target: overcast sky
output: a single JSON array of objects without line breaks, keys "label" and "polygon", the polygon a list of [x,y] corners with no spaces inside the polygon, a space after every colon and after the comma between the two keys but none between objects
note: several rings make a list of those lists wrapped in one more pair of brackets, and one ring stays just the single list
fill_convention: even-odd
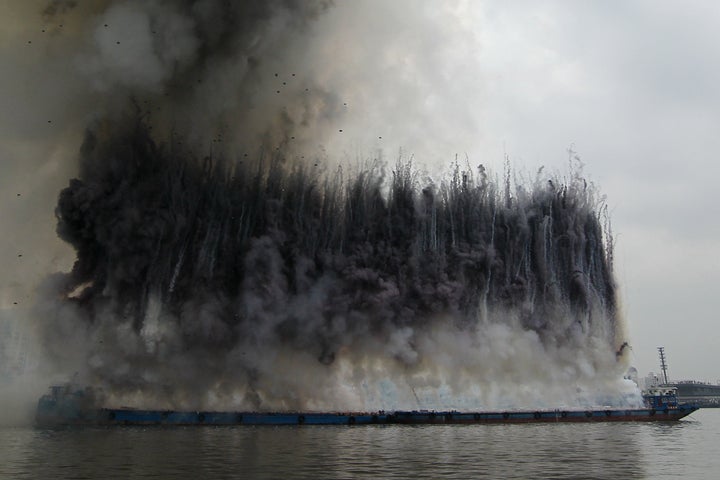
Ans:
[{"label": "overcast sky", "polygon": [[[319,78],[347,104],[333,134],[318,139],[318,146],[334,157],[355,158],[380,149],[391,159],[401,149],[431,172],[444,170],[456,156],[487,165],[500,175],[506,154],[518,171],[534,172],[541,166],[564,173],[570,147],[583,159],[586,174],[606,196],[617,241],[615,266],[632,350],[632,362],[642,375],[658,368],[656,346],[665,345],[672,379],[720,380],[716,356],[720,339],[715,302],[720,282],[720,224],[717,153],[720,146],[720,47],[717,30],[720,20],[720,3],[712,1],[415,1],[341,1],[317,21],[317,35],[307,48]],[[28,291],[46,272],[70,268],[73,253],[55,239],[53,210],[59,190],[76,171],[73,160],[79,141],[85,116],[73,114],[85,97],[81,86],[66,83],[60,93],[52,87],[53,73],[72,78],[73,58],[61,55],[38,33],[43,24],[35,12],[45,2],[8,2],[0,6],[0,139],[0,203],[2,294],[3,307],[30,295]],[[30,41],[46,42],[32,51],[28,47]]]},{"label": "overcast sky", "polygon": [[[333,49],[344,50],[350,65],[333,73],[344,77],[350,101],[343,140],[328,140],[336,150],[342,144],[351,154],[361,136],[383,135],[382,146],[389,155],[401,148],[429,167],[448,165],[456,153],[501,172],[505,153],[516,169],[534,172],[541,166],[565,173],[571,147],[585,163],[585,173],[607,197],[617,244],[615,265],[632,351],[632,362],[642,375],[659,369],[656,347],[665,345],[671,378],[719,381],[720,373],[716,359],[720,338],[715,299],[720,283],[720,194],[717,189],[720,172],[717,153],[720,149],[720,46],[716,26],[720,24],[720,3],[709,1],[467,1],[461,2],[360,2],[354,6],[343,2],[323,20],[335,26]],[[375,56],[377,70],[354,70],[353,63],[368,65],[363,55]],[[351,47],[358,41],[365,49]]]},{"label": "overcast sky", "polygon": [[477,100],[482,113],[482,141],[472,147],[473,156],[499,157],[500,143],[517,163],[531,168],[538,164],[559,165],[563,160],[561,149],[571,143],[586,163],[586,173],[598,183],[607,196],[617,240],[616,275],[621,288],[634,362],[641,374],[658,369],[656,346],[665,345],[673,378],[692,378],[716,382],[720,377],[716,359],[720,337],[714,298],[720,284],[720,222],[717,183],[720,178],[718,159],[720,107],[720,44],[717,39],[720,5],[716,2],[682,2],[660,1],[598,2],[506,2],[512,6],[484,9],[478,29],[480,48],[476,66],[488,83],[488,93]]}]

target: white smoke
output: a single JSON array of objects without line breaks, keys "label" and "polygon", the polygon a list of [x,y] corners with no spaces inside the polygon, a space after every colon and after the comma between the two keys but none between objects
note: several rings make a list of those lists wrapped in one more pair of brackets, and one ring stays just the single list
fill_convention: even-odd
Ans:
[{"label": "white smoke", "polygon": [[89,77],[94,88],[103,92],[115,89],[124,89],[131,92],[161,93],[176,71],[185,69],[195,61],[200,43],[194,33],[195,26],[191,20],[174,9],[172,3],[153,1],[128,1],[112,5],[101,15],[93,20],[91,30],[92,46],[89,52],[76,58],[78,70]]},{"label": "white smoke", "polygon": [[[2,243],[4,271],[17,272],[19,244],[38,255],[20,295],[31,301],[29,292],[49,270],[70,270],[67,249],[54,240],[53,210],[58,190],[78,173],[75,153],[86,125],[101,134],[135,107],[155,130],[155,140],[173,145],[182,142],[200,156],[235,156],[283,147],[299,156],[348,155],[384,147],[392,156],[400,145],[426,154],[425,159],[445,163],[464,147],[454,142],[476,131],[475,115],[460,107],[484,84],[463,74],[463,59],[479,48],[470,35],[462,45],[445,43],[452,8],[402,2],[347,2],[328,9],[325,2],[238,2],[235,8],[247,17],[234,18],[216,1],[179,2],[127,0],[114,2],[53,2],[42,18],[44,1],[10,8],[28,19],[23,27],[4,26],[3,35],[13,41],[0,49],[17,69],[0,81],[16,94],[0,99],[4,109],[18,114],[0,121],[19,141],[1,147],[16,171],[26,159],[35,167],[21,194],[0,204],[0,212],[19,211]],[[379,290],[373,299],[378,306],[399,295],[398,285],[363,268],[347,272],[343,279],[327,275],[318,280],[302,257],[294,267],[303,297],[289,296],[281,256],[269,237],[256,238],[245,260],[252,271],[237,300],[204,292],[184,302],[180,311],[169,312],[162,307],[164,292],[150,291],[140,327],[130,315],[118,317],[116,304],[99,302],[92,314],[66,298],[63,276],[47,278],[41,289],[35,321],[44,326],[51,320],[53,333],[42,346],[68,376],[75,372],[106,387],[111,403],[193,408],[344,409],[531,407],[603,403],[606,392],[623,393],[622,366],[614,355],[622,334],[593,331],[602,321],[568,328],[571,321],[558,314],[556,328],[543,337],[501,311],[489,312],[478,330],[456,329],[452,318],[436,318],[421,328],[400,325],[378,332],[362,326],[365,319],[357,311],[332,317],[327,326],[316,312],[335,301],[340,279],[371,283]],[[183,338],[196,337],[211,344],[238,334],[223,321],[231,304],[252,325],[229,347],[221,365],[204,347],[189,351]],[[335,341],[350,330],[353,336],[333,351],[315,351],[316,343],[293,331],[314,332],[321,327]],[[116,217],[115,231],[134,231],[142,212]],[[300,328],[285,322],[289,310],[305,321]],[[4,192],[19,175],[13,169],[1,184]],[[122,162],[110,158],[97,168],[123,168]],[[212,255],[202,256],[201,266],[213,272]],[[289,344],[277,339],[278,330],[294,340]],[[555,344],[552,336],[569,334],[569,340]],[[182,269],[187,257],[181,255],[172,268]]]}]

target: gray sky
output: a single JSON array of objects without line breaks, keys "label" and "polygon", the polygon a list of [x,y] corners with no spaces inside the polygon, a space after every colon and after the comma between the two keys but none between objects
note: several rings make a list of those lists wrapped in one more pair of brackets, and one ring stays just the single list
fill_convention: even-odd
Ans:
[{"label": "gray sky", "polygon": [[[642,375],[658,368],[656,346],[665,345],[672,379],[720,380],[715,354],[720,338],[713,301],[720,281],[718,182],[720,169],[714,157],[719,149],[720,97],[720,44],[717,40],[720,4],[710,1],[456,1],[339,1],[315,26],[318,34],[308,46],[309,61],[318,66],[315,80],[337,94],[345,107],[332,134],[319,136],[316,144],[332,157],[352,159],[369,155],[380,147],[390,159],[401,150],[433,173],[445,169],[458,154],[501,174],[505,154],[519,172],[534,172],[541,166],[564,173],[570,147],[582,157],[586,174],[607,196],[617,242],[615,267],[633,352],[632,361]],[[4,306],[29,299],[32,286],[47,273],[72,265],[72,251],[55,239],[53,211],[58,192],[74,173],[73,157],[85,122],[92,116],[92,92],[75,66],[74,45],[55,27],[56,46],[38,33],[44,25],[35,12],[44,1],[0,5],[0,139],[0,228],[0,267],[4,270],[1,300]]]},{"label": "gray sky", "polygon": [[[666,346],[671,377],[716,381],[720,376],[715,358],[720,337],[712,298],[720,279],[718,195],[716,187],[720,172],[716,157],[718,149],[720,46],[716,40],[720,6],[715,2],[632,1],[628,2],[541,2],[509,2],[512,6],[485,10],[484,21],[479,30],[481,48],[477,67],[490,82],[489,94],[477,103],[488,103],[483,115],[483,141],[472,146],[472,156],[498,157],[500,141],[516,163],[531,168],[536,164],[559,165],[563,160],[561,148],[572,143],[586,164],[586,173],[598,183],[607,195],[617,239],[616,274],[621,290],[635,363],[641,374],[658,369],[656,346]],[[494,47],[482,52],[483,39]],[[505,57],[503,45],[512,53]]]},{"label": "gray sky", "polygon": [[[347,120],[362,132],[382,128],[383,146],[390,155],[400,147],[430,169],[448,164],[456,153],[501,172],[505,153],[517,170],[531,172],[542,166],[564,173],[570,147],[582,157],[586,174],[607,196],[617,243],[615,268],[633,352],[631,358],[641,375],[659,370],[656,347],[664,344],[669,360],[669,374],[674,379],[720,380],[716,359],[720,335],[713,298],[720,284],[720,194],[717,190],[720,110],[720,44],[717,40],[720,4],[707,1],[581,1],[443,2],[398,2],[389,7],[375,1],[353,7],[343,2],[325,21],[334,22],[340,38],[350,44],[361,41],[368,49],[354,55],[373,55],[382,73],[344,69],[337,73],[355,87],[346,94],[353,100]],[[369,3],[383,12],[372,18],[346,14],[354,8],[366,12]],[[360,135],[347,126],[344,147],[351,152]]]}]

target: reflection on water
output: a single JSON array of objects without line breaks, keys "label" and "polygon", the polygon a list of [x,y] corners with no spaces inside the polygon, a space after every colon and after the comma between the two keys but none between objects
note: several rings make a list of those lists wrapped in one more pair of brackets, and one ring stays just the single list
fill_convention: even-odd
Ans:
[{"label": "reflection on water", "polygon": [[720,411],[703,410],[692,415],[693,420],[663,424],[657,423],[497,425],[408,426],[392,425],[348,427],[344,426],[260,427],[152,427],[90,428],[51,430],[20,428],[0,430],[0,478],[269,478],[379,478],[392,476],[410,478],[630,478],[664,477],[706,478],[720,463],[713,449],[719,439]]}]

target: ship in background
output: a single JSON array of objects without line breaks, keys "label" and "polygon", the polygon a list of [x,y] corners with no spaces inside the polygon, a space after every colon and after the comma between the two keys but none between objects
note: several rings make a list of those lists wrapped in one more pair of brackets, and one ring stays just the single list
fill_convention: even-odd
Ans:
[{"label": "ship in background", "polygon": [[692,380],[681,380],[683,381],[671,382],[668,385],[676,388],[679,401],[691,403],[704,408],[720,408],[720,385],[716,385]]},{"label": "ship in background", "polygon": [[664,347],[660,346],[658,349],[661,371],[661,375],[656,375],[651,372],[644,380],[644,389],[669,387],[676,389],[678,402],[691,404],[706,408],[720,408],[720,385],[704,382],[692,380],[684,380],[670,381],[668,375],[668,365]]}]

